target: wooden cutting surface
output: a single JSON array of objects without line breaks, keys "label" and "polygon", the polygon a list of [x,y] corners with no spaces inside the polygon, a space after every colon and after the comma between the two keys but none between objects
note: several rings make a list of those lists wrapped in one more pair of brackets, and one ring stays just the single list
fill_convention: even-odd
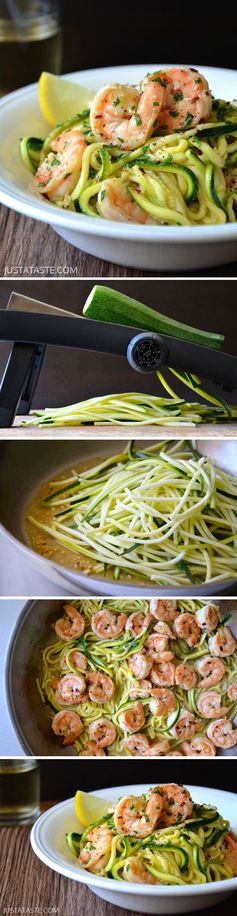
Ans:
[{"label": "wooden cutting surface", "polygon": [[[34,854],[30,845],[30,827],[0,827],[1,886],[0,916],[5,916],[9,913],[34,914],[56,914],[56,916],[109,916],[135,916],[135,913],[110,904],[97,897],[85,887],[74,881],[64,878],[44,865]],[[228,899],[228,916],[236,916],[237,893]],[[199,911],[204,916],[212,912],[213,916],[223,916],[223,904],[221,903],[211,909]],[[42,810],[51,807],[52,803],[42,804]]]},{"label": "wooden cutting surface", "polygon": [[[20,215],[2,206],[0,212],[0,238],[2,239],[0,255],[0,277],[21,277],[25,279],[31,277],[67,278],[86,277],[108,278],[119,277],[135,277],[139,278],[149,276],[149,272],[125,267],[101,260],[71,246],[58,236],[51,227]],[[182,272],[182,275],[206,277],[237,277],[237,262],[200,271]],[[162,276],[162,272],[153,272],[153,276]]]},{"label": "wooden cutting surface", "polygon": [[188,438],[233,438],[237,437],[237,423],[223,424],[201,424],[196,427],[144,426],[115,426],[109,425],[70,427],[27,427],[20,425],[26,419],[22,417],[17,417],[15,421],[14,426],[9,429],[0,429],[0,439],[76,439],[80,440],[89,439],[133,439],[139,437],[139,439],[155,439],[166,438],[179,439],[183,437]]}]

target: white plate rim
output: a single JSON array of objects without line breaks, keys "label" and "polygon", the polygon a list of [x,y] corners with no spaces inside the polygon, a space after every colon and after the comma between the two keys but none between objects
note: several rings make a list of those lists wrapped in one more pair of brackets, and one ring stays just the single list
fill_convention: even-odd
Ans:
[{"label": "white plate rim", "polygon": [[[123,893],[140,895],[145,894],[149,896],[181,897],[182,895],[191,896],[237,890],[237,877],[232,878],[207,884],[184,885],[180,886],[176,885],[169,887],[162,885],[157,886],[116,881],[98,876],[88,872],[83,873],[83,869],[77,869],[73,866],[65,866],[57,860],[57,855],[49,855],[45,849],[42,839],[42,830],[47,822],[52,818],[55,811],[62,811],[74,803],[74,798],[70,798],[54,806],[40,816],[34,825],[31,832],[31,844],[34,852],[42,862],[53,870],[62,875],[92,887]],[[94,790],[88,794],[95,794],[101,798],[109,797],[109,792],[115,792],[119,794],[136,794],[149,788],[155,787],[156,783],[144,784],[110,787],[104,789]],[[237,802],[235,793],[207,787],[187,785],[186,786],[192,795],[198,789],[210,793],[214,792],[217,796],[217,806],[219,796],[229,796],[233,798],[233,804]]]},{"label": "white plate rim", "polygon": [[[110,220],[98,219],[81,214],[78,221],[78,214],[58,209],[49,203],[41,200],[26,200],[27,191],[20,188],[17,193],[8,188],[7,181],[0,177],[0,202],[22,214],[55,227],[59,227],[80,233],[124,240],[148,242],[152,244],[170,242],[196,244],[197,241],[212,242],[237,238],[237,223],[232,223],[207,226],[180,227],[160,226],[142,226],[131,223],[120,223]],[[150,70],[162,69],[174,66],[182,66],[178,64],[161,64],[134,65],[100,68],[93,69],[64,74],[61,76],[67,79],[82,81],[86,86],[86,80],[98,80],[101,86],[101,79],[106,80],[106,72],[114,75],[114,79],[123,78],[124,71],[131,71],[130,79],[132,79],[132,73],[142,69],[145,73]],[[11,106],[17,105],[17,101],[37,91],[37,82],[7,95],[0,100],[0,113]],[[237,79],[237,70],[196,65],[194,66],[208,76],[210,73],[233,75],[233,79]]]}]

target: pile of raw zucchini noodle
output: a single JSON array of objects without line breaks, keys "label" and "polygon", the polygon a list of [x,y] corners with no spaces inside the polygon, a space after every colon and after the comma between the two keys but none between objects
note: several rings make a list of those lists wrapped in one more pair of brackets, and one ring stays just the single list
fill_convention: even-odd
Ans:
[{"label": "pile of raw zucchini noodle", "polygon": [[[73,193],[54,200],[54,205],[77,212],[79,217],[81,213],[97,219],[102,218],[98,211],[99,198],[106,193],[103,184],[104,180],[116,176],[122,179],[136,204],[158,224],[176,226],[203,226],[236,221],[237,182],[237,109],[234,103],[214,99],[210,122],[186,130],[178,129],[165,136],[159,133],[143,146],[133,151],[122,152],[119,146],[112,146],[96,141],[90,126],[90,113],[89,109],[56,126],[44,140],[27,136],[21,142],[21,153],[25,166],[34,173],[50,152],[52,143],[56,136],[69,129],[79,127],[85,137],[87,146],[83,154],[81,175]],[[146,231],[146,226],[142,226],[142,232]]]},{"label": "pile of raw zucchini noodle", "polygon": [[[170,689],[175,697],[175,709],[168,715],[154,714],[150,708],[150,696],[144,696],[143,685],[134,675],[129,664],[134,654],[142,652],[144,646],[156,623],[156,619],[145,625],[140,635],[136,636],[126,629],[116,638],[98,638],[92,628],[92,616],[103,611],[114,615],[125,614],[129,617],[133,614],[143,615],[145,623],[150,607],[148,599],[102,599],[82,599],[71,602],[83,617],[85,628],[83,635],[68,642],[56,638],[44,647],[42,657],[42,670],[37,681],[37,687],[43,702],[49,704],[52,717],[64,707],[55,696],[54,683],[65,674],[88,674],[92,671],[103,673],[111,678],[115,688],[111,699],[98,704],[87,698],[69,708],[79,714],[83,727],[80,737],[75,740],[73,745],[78,756],[86,750],[90,736],[87,728],[102,716],[104,721],[109,720],[116,728],[116,739],[104,750],[108,755],[114,757],[129,756],[130,752],[126,745],[125,732],[120,723],[120,714],[136,706],[137,700],[130,695],[134,688],[144,710],[145,720],[140,737],[147,741],[147,747],[166,740],[167,750],[182,753],[183,738],[178,738],[173,735],[172,730],[184,708],[200,720],[200,713],[197,706],[198,698],[202,696],[201,675],[195,688],[186,690],[176,685]],[[202,632],[196,645],[192,650],[184,639],[174,637],[172,644],[175,665],[190,664],[192,668],[199,659],[211,658],[207,632]],[[228,705],[228,719],[234,721],[237,711],[237,702],[229,700],[227,692],[229,686],[236,681],[237,663],[237,650],[229,656],[223,658],[225,673],[217,689],[221,697],[221,705]],[[179,614],[193,614],[205,605],[205,600],[180,599],[177,603]],[[87,672],[82,668],[78,668],[74,660],[75,649],[84,654],[87,662]],[[196,732],[200,738],[205,737],[210,720],[204,717]],[[228,619],[220,616],[218,626],[224,625]],[[136,753],[144,755],[144,748]],[[217,614],[219,609],[216,604]],[[136,732],[132,737],[136,738]]]},{"label": "pile of raw zucchini noodle", "polygon": [[164,587],[206,583],[219,583],[236,577],[237,569],[236,549],[237,541],[237,477],[217,468],[211,459],[201,455],[189,440],[171,441],[166,440],[141,450],[133,443],[129,443],[125,450],[106,459],[88,470],[65,472],[65,478],[49,482],[47,495],[42,506],[50,511],[48,524],[31,514],[29,518],[30,525],[42,530],[73,554],[88,558],[91,574],[117,579],[125,575],[144,583],[157,584]]},{"label": "pile of raw zucchini noodle", "polygon": [[[170,885],[181,885],[203,884],[227,879],[233,877],[235,872],[226,858],[224,839],[229,833],[229,822],[222,817],[214,806],[194,804],[192,814],[183,823],[157,829],[145,838],[124,835],[115,825],[113,813],[105,814],[101,820],[89,825],[82,835],[75,833],[67,833],[67,842],[72,853],[78,857],[85,847],[88,852],[88,870],[107,878],[127,881],[132,880],[141,882],[143,876],[144,885],[155,878],[153,884]],[[104,825],[111,831],[110,849],[107,854],[108,861],[106,865],[94,869],[92,863],[93,850],[96,849],[93,838],[100,835],[96,833],[96,828]],[[90,856],[90,836],[91,838],[91,861]],[[133,870],[133,879],[131,875],[131,866]],[[141,798],[145,800],[145,793]]]},{"label": "pile of raw zucchini noodle", "polygon": [[[237,418],[237,406],[229,406],[225,401],[221,404],[218,398],[206,393],[198,379],[193,377],[193,390],[198,389],[199,393],[205,398],[214,402],[212,407],[196,402],[190,403],[183,399],[176,396],[161,372],[157,372],[159,380],[170,394],[169,398],[135,392],[117,394],[94,397],[69,406],[54,409],[34,410],[29,419],[23,422],[23,426],[58,427],[67,426],[94,425],[98,426],[105,424],[127,426],[135,424],[140,426],[195,427],[201,423],[223,423]],[[190,374],[186,373],[187,378],[191,379]],[[183,383],[188,385],[188,380]]]}]

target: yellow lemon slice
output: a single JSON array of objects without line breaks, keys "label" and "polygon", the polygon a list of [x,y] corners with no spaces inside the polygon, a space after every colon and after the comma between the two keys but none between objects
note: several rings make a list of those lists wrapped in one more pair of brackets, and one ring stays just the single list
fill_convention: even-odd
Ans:
[{"label": "yellow lemon slice", "polygon": [[38,83],[38,95],[41,111],[43,115],[52,127],[74,116],[75,114],[80,113],[88,107],[88,103],[94,94],[93,90],[83,87],[43,70]]},{"label": "yellow lemon slice", "polygon": [[110,804],[109,799],[104,799],[77,789],[74,800],[75,802],[75,807],[76,813],[83,826],[86,827],[103,817],[107,811]]}]

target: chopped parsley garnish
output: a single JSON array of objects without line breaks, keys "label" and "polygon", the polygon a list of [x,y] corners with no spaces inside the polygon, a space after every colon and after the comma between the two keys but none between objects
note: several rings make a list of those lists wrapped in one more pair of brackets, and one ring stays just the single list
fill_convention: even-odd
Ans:
[{"label": "chopped parsley garnish", "polygon": [[54,158],[51,163],[51,166],[55,166],[60,165],[60,160],[56,158]]},{"label": "chopped parsley garnish", "polygon": [[202,81],[201,78],[198,78],[193,81],[197,84],[201,84]]},{"label": "chopped parsley garnish", "polygon": [[140,126],[142,123],[142,121],[139,115],[137,114],[136,113],[135,118],[137,126]]},{"label": "chopped parsley garnish", "polygon": [[177,101],[183,100],[184,96],[183,97],[183,92],[181,91],[179,91],[174,93],[174,100]]},{"label": "chopped parsley garnish", "polygon": [[113,103],[114,107],[117,107],[120,103],[121,100],[118,96],[114,101]]},{"label": "chopped parsley garnish", "polygon": [[102,189],[101,193],[100,194],[100,198],[102,202],[104,198],[106,193],[106,189]]},{"label": "chopped parsley garnish", "polygon": [[193,117],[190,112],[188,112],[185,119],[184,127],[187,128],[191,125],[193,121]]},{"label": "chopped parsley garnish", "polygon": [[161,77],[157,77],[152,79],[152,82],[156,82],[160,83],[161,86],[165,88],[166,86],[166,84],[164,80],[163,81]]},{"label": "chopped parsley garnish", "polygon": [[173,110],[170,110],[169,113],[171,117],[176,118],[178,117],[178,112],[175,110],[171,111]]}]

